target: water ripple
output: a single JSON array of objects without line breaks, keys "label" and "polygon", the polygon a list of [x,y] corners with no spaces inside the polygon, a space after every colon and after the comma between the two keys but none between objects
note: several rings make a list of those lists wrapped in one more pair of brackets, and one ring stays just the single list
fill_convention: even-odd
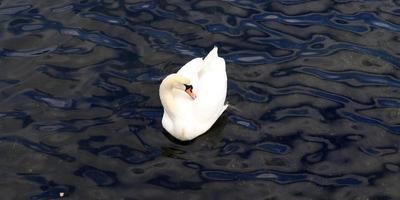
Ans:
[{"label": "water ripple", "polygon": [[106,141],[106,137],[102,136],[95,136],[97,137],[92,137],[86,140],[83,140],[79,142],[80,149],[87,151],[93,154],[112,158],[116,158],[128,163],[133,164],[138,164],[150,161],[159,156],[160,152],[156,150],[143,151],[139,150],[123,145],[106,145],[96,148],[97,147],[92,147],[92,143],[97,143]]},{"label": "water ripple", "polygon": [[[182,191],[187,199],[244,199],[248,198],[289,199],[323,199],[329,196],[340,199],[398,199],[395,176],[399,171],[400,97],[399,52],[400,36],[400,5],[397,1],[362,0],[337,0],[326,3],[310,0],[249,1],[245,0],[213,1],[101,1],[95,0],[28,3],[24,1],[9,1],[0,3],[0,132],[1,170],[3,183],[19,193],[2,188],[5,192],[4,199],[60,199],[60,194],[75,199],[128,199],[133,197],[143,199],[181,198]],[[161,125],[163,110],[158,95],[159,85],[164,77],[195,57],[204,57],[213,46],[219,46],[219,55],[227,61],[228,87],[227,101],[231,107],[208,133],[186,144],[170,138]],[[228,194],[223,188],[234,188]]]},{"label": "water ripple", "polygon": [[42,153],[59,158],[60,159],[68,162],[72,162],[76,160],[77,159],[73,157],[66,154],[60,153],[57,151],[58,147],[47,145],[48,144],[34,142],[25,138],[17,136],[13,136],[9,135],[11,136],[4,136],[0,137],[0,141],[12,143],[17,144],[19,144],[27,148],[37,152]]},{"label": "water ripple", "polygon": [[309,182],[323,186],[341,187],[342,186],[354,186],[366,184],[368,181],[368,179],[364,177],[355,175],[349,175],[333,177],[319,175],[315,174],[299,173],[287,173],[275,171],[268,171],[262,170],[251,172],[246,173],[240,172],[231,172],[215,170],[202,170],[201,173],[201,177],[207,180],[212,181],[234,181],[238,180],[247,181],[255,180],[268,181],[276,182],[280,184],[292,184],[298,182]]},{"label": "water ripple", "polygon": [[0,8],[0,15],[11,15],[16,14],[20,12],[25,11],[33,7],[30,5],[19,5],[21,6],[6,7]]},{"label": "water ripple", "polygon": [[30,197],[31,200],[48,199],[55,199],[60,197],[60,193],[61,193],[66,197],[70,196],[75,190],[75,187],[70,185],[57,184],[56,182],[47,180],[45,177],[33,174],[20,174],[20,176],[21,176],[28,181],[33,183],[39,185],[39,187],[43,192],[39,193],[41,194],[34,195]]},{"label": "water ripple", "polygon": [[93,181],[99,186],[111,186],[115,185],[118,181],[114,172],[105,171],[97,169],[91,166],[83,166],[77,170],[74,174],[82,177],[87,178]]}]

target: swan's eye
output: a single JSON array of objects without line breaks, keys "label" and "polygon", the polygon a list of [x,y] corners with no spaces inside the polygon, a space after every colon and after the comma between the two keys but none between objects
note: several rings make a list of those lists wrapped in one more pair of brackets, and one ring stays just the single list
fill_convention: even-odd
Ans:
[{"label": "swan's eye", "polygon": [[193,87],[192,85],[183,84],[185,85],[185,91],[189,90],[192,91]]}]

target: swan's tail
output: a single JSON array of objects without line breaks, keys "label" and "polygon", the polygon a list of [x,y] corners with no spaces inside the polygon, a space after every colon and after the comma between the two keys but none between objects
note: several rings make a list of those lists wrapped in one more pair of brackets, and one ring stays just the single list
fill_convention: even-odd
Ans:
[{"label": "swan's tail", "polygon": [[219,69],[224,69],[225,71],[225,62],[223,58],[219,57],[218,52],[218,47],[214,46],[214,47],[208,54],[204,59],[204,66],[203,70],[208,70],[204,68],[208,68]]},{"label": "swan's tail", "polygon": [[225,104],[221,112],[221,114],[227,109],[229,105],[227,104]]}]

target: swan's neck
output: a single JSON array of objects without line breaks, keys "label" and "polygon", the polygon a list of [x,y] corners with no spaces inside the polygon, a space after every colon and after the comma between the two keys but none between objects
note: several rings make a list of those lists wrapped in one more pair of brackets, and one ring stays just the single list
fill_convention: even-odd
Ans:
[{"label": "swan's neck", "polygon": [[170,75],[170,76],[164,79],[160,86],[160,90],[159,90],[161,102],[164,108],[165,112],[172,118],[176,118],[175,114],[176,110],[176,105],[174,99],[174,94],[173,96],[174,90],[174,81],[173,76]]}]

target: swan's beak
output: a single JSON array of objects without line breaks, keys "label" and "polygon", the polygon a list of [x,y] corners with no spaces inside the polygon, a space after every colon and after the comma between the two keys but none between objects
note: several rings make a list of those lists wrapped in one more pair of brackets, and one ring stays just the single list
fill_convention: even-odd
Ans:
[{"label": "swan's beak", "polygon": [[192,87],[189,88],[184,91],[194,100],[195,98],[196,100],[196,95],[194,92],[193,94]]}]

